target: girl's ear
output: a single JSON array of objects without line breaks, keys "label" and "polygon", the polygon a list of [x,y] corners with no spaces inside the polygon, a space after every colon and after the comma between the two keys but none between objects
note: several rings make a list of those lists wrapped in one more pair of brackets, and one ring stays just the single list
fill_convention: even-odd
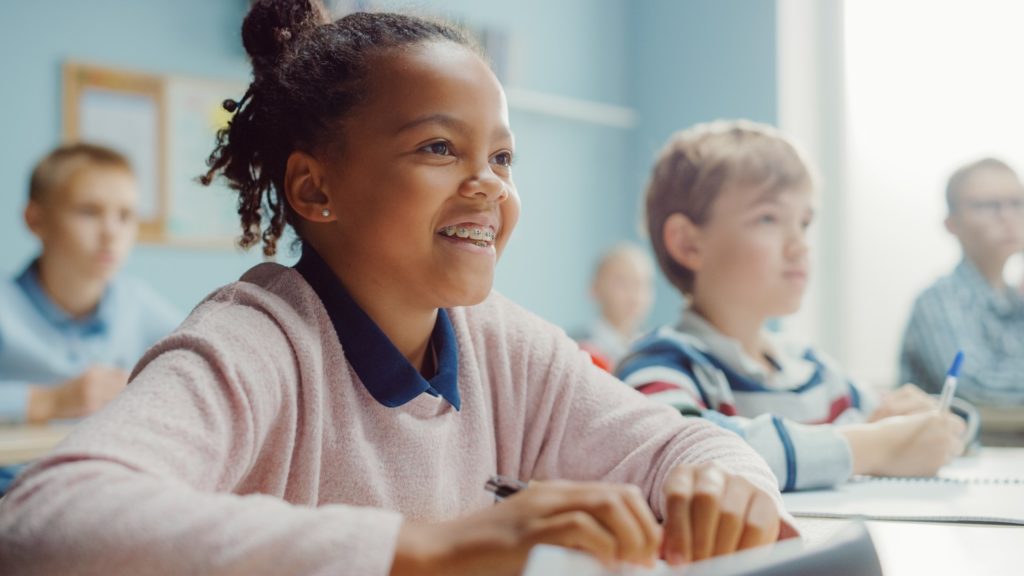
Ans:
[{"label": "girl's ear", "polygon": [[322,165],[314,156],[302,151],[294,151],[288,157],[284,181],[286,197],[293,210],[306,220],[314,222],[329,222],[335,219],[334,211],[330,204],[330,199],[323,191],[324,172]]},{"label": "girl's ear", "polygon": [[667,219],[664,226],[662,240],[670,257],[678,264],[696,273],[701,267],[703,258],[701,229],[682,213],[673,213]]}]

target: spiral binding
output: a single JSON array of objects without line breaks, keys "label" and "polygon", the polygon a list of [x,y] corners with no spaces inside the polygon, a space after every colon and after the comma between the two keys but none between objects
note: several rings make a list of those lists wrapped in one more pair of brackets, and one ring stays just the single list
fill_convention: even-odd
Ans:
[{"label": "spiral binding", "polygon": [[971,478],[959,477],[904,477],[882,476],[855,476],[853,482],[883,482],[906,483],[932,483],[966,485],[1019,485],[1024,484],[1024,478],[1000,477],[975,477]]}]

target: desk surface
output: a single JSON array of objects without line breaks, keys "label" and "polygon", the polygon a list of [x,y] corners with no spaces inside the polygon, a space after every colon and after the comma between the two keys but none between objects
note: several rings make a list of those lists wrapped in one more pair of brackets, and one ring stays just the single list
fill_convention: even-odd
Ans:
[{"label": "desk surface", "polygon": [[37,459],[49,451],[67,435],[74,426],[69,423],[61,423],[38,426],[0,426],[0,466],[22,463]]},{"label": "desk surface", "polygon": [[[982,574],[996,576],[1021,574],[1021,548],[1024,544],[1024,527],[987,525],[870,521],[866,524],[873,540],[884,573],[888,576],[908,576],[949,574],[954,575]],[[796,520],[807,545],[811,547],[821,544],[851,522],[851,520],[813,519],[804,518]]]}]

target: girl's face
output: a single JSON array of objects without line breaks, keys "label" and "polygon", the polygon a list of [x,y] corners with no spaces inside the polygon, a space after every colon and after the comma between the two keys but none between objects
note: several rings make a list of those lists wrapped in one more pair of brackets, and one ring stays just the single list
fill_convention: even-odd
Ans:
[{"label": "girl's face", "polygon": [[400,290],[416,304],[431,308],[471,305],[481,302],[491,291],[496,263],[518,219],[520,206],[510,167],[514,147],[503,90],[487,65],[476,54],[452,42],[434,42],[389,52],[374,60],[366,99],[345,118],[340,152],[327,160],[323,188],[336,221],[325,258],[341,265],[346,282],[358,282],[390,292]]},{"label": "girl's face", "polygon": [[726,186],[712,205],[710,219],[701,227],[702,265],[696,276],[695,297],[714,298],[763,318],[791,314],[798,310],[808,280],[809,268],[807,230],[813,219],[812,192],[809,188],[786,189],[774,192],[752,187]]}]

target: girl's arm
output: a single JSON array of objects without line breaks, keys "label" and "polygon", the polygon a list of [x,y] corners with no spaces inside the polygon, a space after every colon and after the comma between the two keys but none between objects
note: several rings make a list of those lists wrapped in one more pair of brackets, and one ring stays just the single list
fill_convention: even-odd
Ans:
[{"label": "girl's arm", "polygon": [[[335,505],[315,508],[292,505],[275,496],[230,493],[248,473],[260,449],[275,449],[288,460],[287,438],[267,448],[263,443],[287,406],[284,398],[296,395],[293,352],[279,329],[266,319],[254,323],[252,315],[244,320],[258,339],[225,329],[209,340],[178,332],[149,353],[128,388],[98,415],[85,421],[53,453],[29,469],[0,503],[0,572],[15,574],[286,574],[339,573],[388,574],[402,517],[384,510]],[[271,486],[284,479],[267,478],[260,483]]]}]

